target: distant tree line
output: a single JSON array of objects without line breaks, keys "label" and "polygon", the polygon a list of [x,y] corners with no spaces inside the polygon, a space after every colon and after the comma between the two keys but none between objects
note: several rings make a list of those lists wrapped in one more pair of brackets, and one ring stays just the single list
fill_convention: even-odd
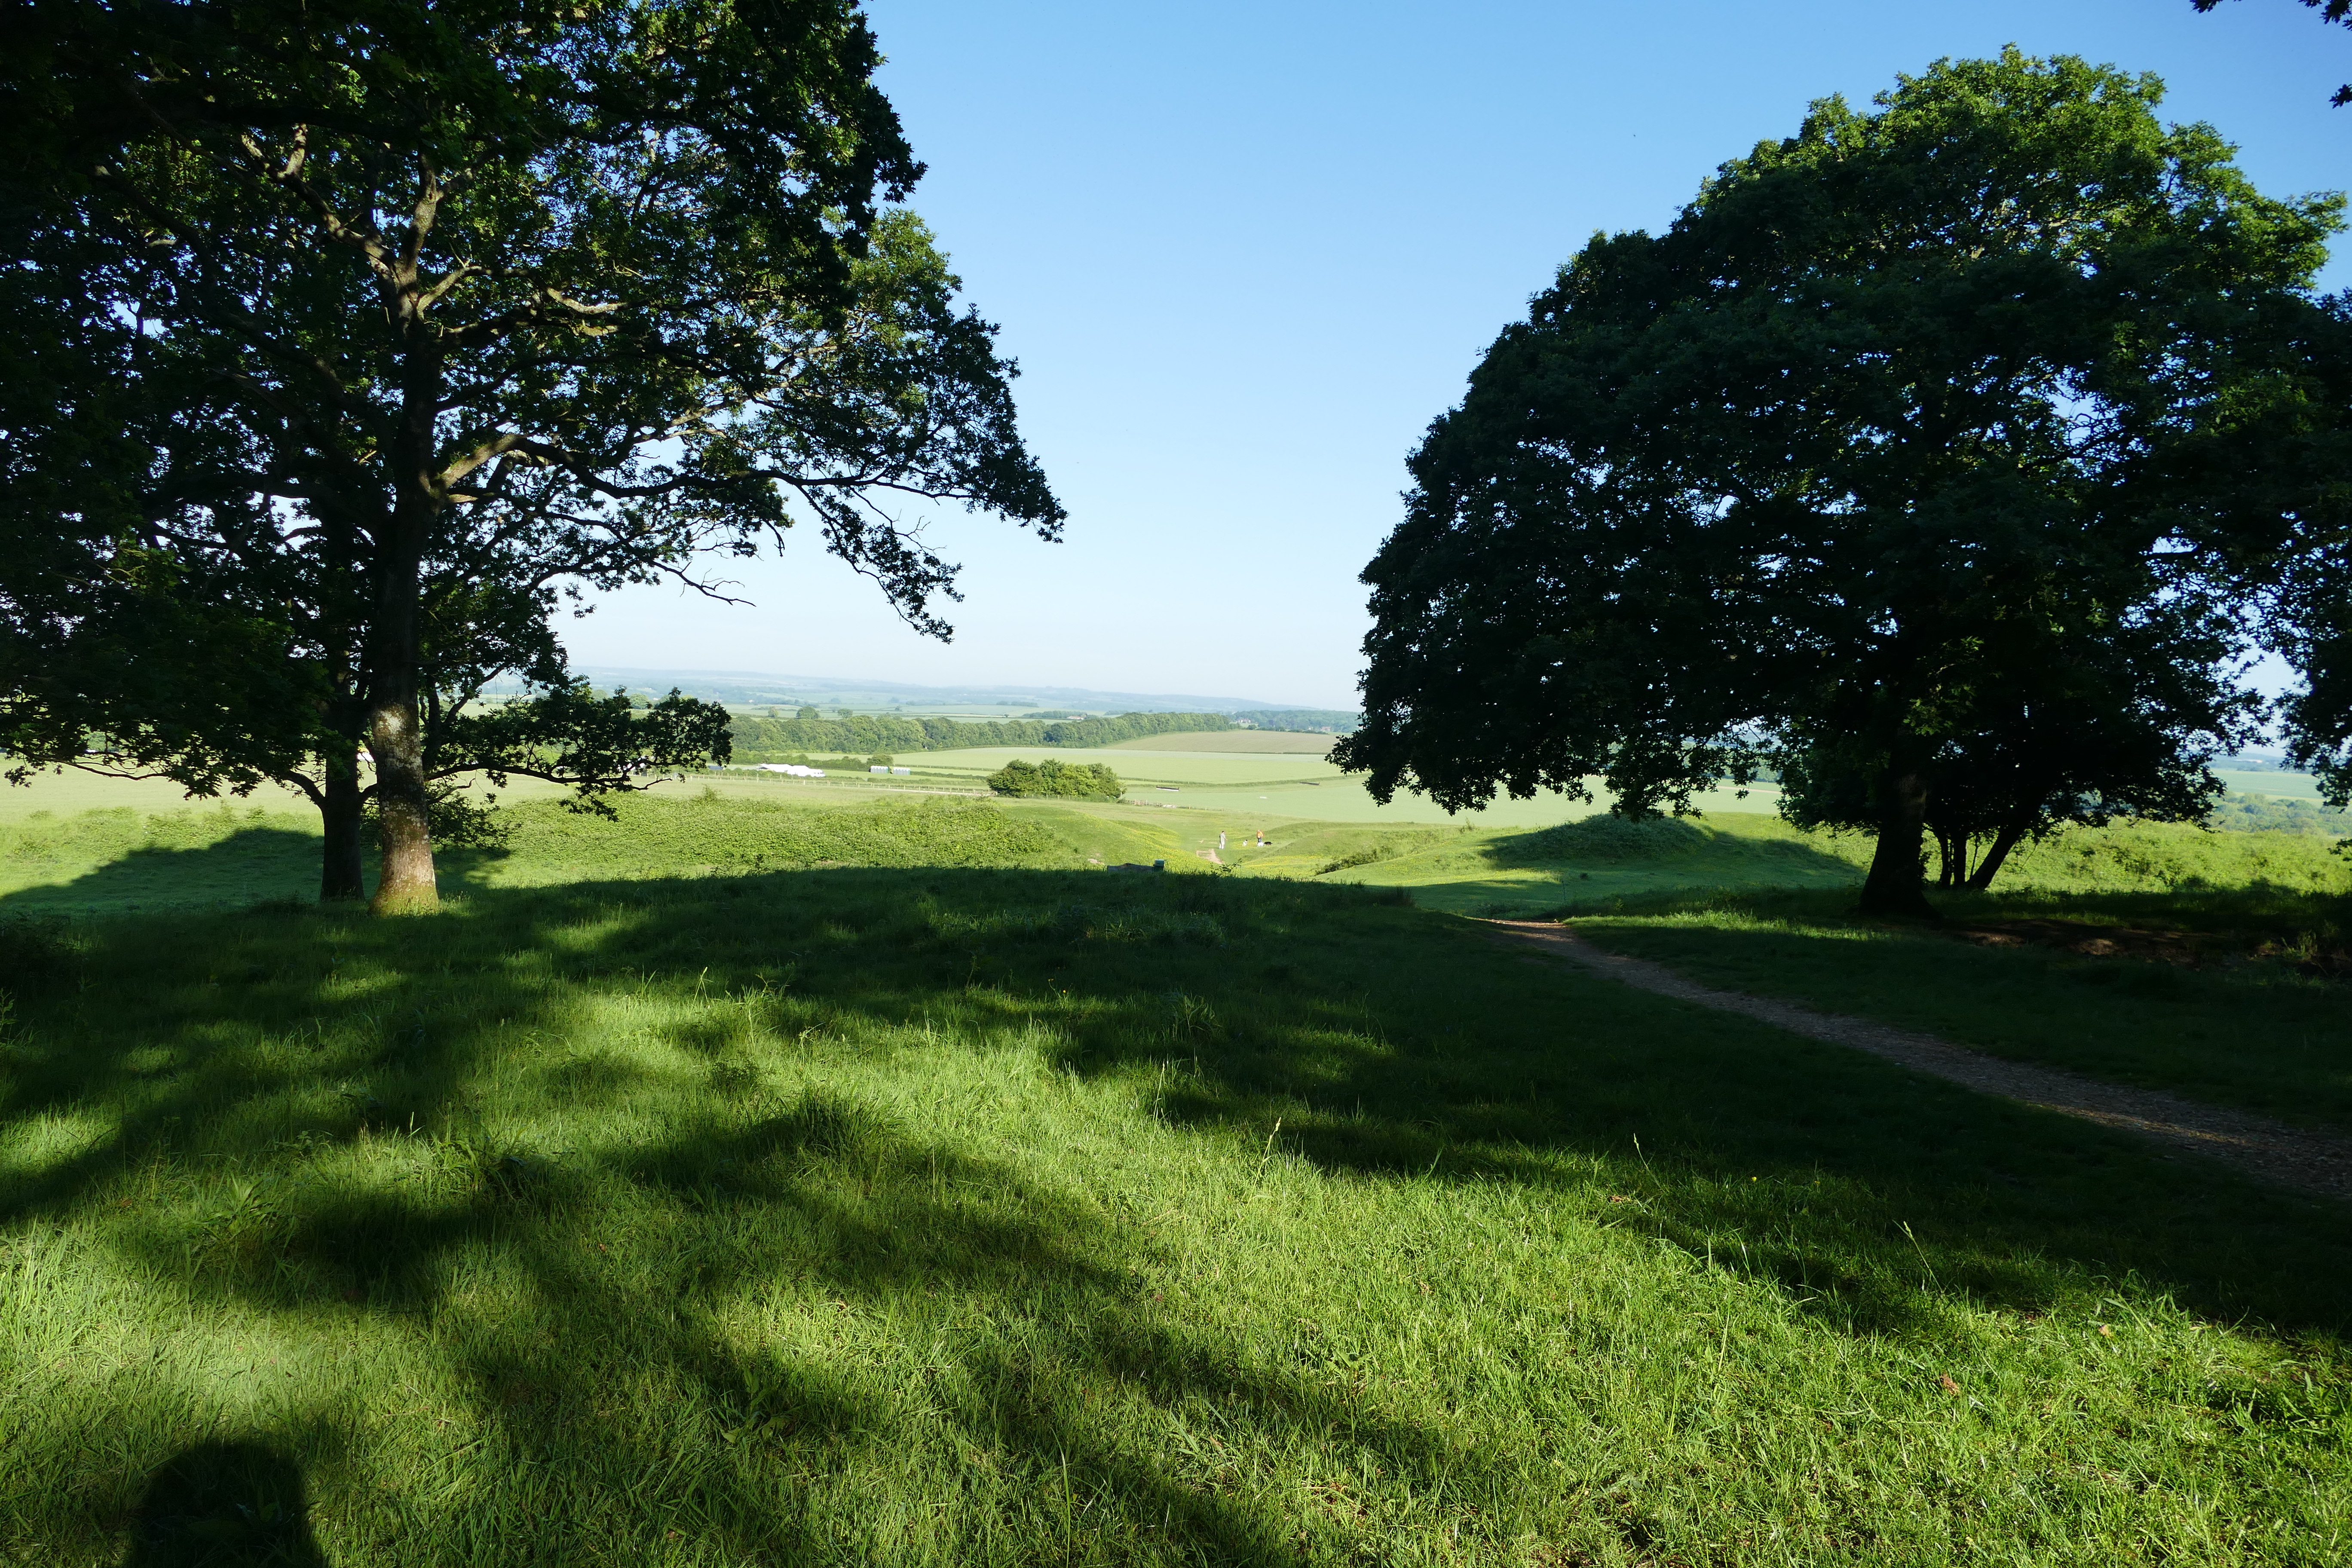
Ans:
[{"label": "distant tree line", "polygon": [[2262,795],[2243,795],[2233,793],[2219,801],[2206,818],[2207,826],[2221,829],[2260,832],[2286,832],[2342,837],[2352,836],[2352,814],[2313,801]]},{"label": "distant tree line", "polygon": [[1360,716],[1353,710],[1255,710],[1233,716],[1252,728],[1278,731],[1344,734],[1354,731]]},{"label": "distant tree line", "polygon": [[1011,746],[1095,747],[1152,735],[1232,730],[1232,721],[1214,713],[1147,713],[1066,720],[962,721],[946,718],[859,715],[845,719],[738,717],[728,727],[736,760],[755,763],[817,752],[886,753]]}]

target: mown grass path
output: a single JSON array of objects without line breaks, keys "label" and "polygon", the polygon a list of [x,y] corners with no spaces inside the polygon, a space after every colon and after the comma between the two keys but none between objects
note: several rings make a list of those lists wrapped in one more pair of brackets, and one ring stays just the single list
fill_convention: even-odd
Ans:
[{"label": "mown grass path", "polygon": [[1806,1037],[1863,1050],[1964,1087],[2127,1131],[2228,1163],[2259,1177],[2321,1195],[2352,1199],[2352,1144],[2237,1110],[1990,1057],[1929,1036],[1762,997],[1702,985],[1661,964],[1597,948],[1567,926],[1543,921],[1489,921],[1506,934],[1646,991],[1748,1016]]}]

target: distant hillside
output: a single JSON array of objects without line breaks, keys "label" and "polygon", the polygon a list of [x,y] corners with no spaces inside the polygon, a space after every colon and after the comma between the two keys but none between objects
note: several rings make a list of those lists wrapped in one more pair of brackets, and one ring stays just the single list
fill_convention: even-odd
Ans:
[{"label": "distant hillside", "polygon": [[736,761],[749,763],[781,761],[820,753],[867,755],[1004,746],[1095,747],[1152,735],[1233,730],[1234,726],[1223,715],[1202,712],[1137,712],[1119,716],[1053,721],[1022,720],[996,721],[861,715],[845,720],[738,717],[729,725]]},{"label": "distant hillside", "polygon": [[586,666],[580,670],[601,689],[619,686],[656,696],[676,687],[692,695],[738,707],[887,708],[896,705],[912,707],[982,707],[1079,710],[1096,713],[1181,712],[1217,714],[1301,711],[1258,700],[1218,696],[1110,692],[1048,686],[983,685],[933,687],[881,681],[734,671],[706,671]]}]

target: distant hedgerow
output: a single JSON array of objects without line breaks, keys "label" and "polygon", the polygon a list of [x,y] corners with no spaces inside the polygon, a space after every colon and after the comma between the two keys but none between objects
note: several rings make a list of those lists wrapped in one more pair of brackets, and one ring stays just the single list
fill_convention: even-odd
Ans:
[{"label": "distant hedgerow", "polygon": [[1106,765],[1066,763],[1051,757],[1034,764],[1015,759],[986,779],[991,789],[1001,795],[1079,799],[1117,800],[1122,797],[1123,786],[1116,773]]}]

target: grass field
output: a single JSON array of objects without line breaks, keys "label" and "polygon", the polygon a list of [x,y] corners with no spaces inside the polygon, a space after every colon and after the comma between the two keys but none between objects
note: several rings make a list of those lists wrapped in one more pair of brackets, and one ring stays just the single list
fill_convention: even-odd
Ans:
[{"label": "grass field", "polygon": [[1300,755],[1323,756],[1336,742],[1336,736],[1253,730],[1226,732],[1184,733],[1144,737],[1114,743],[1108,751],[1180,751],[1197,753],[1244,752],[1258,755]]},{"label": "grass field", "polygon": [[[1914,1077],[1874,1059],[1530,959],[1431,904],[1507,896],[1576,907],[1588,935],[1707,979],[1930,1028],[1996,1051],[2352,1128],[2342,982],[2303,972],[2342,925],[2344,865],[2315,837],[2130,828],[2053,842],[2022,863],[2019,891],[1955,905],[1956,921],[2180,927],[2210,949],[2195,969],[1874,925],[1844,914],[1859,851],[1755,817],[1534,829],[1290,821],[1224,877],[1191,853],[1217,813],[787,788],[726,774],[623,804],[615,824],[524,800],[504,849],[447,854],[442,913],[387,921],[309,909],[315,826],[268,808],[55,815],[0,831],[0,1562],[385,1563],[2333,1563],[2352,1555],[2352,1246],[2341,1213],[2103,1131]],[[1191,875],[1113,877],[1088,863],[1153,858]]]},{"label": "grass field", "polygon": [[[1858,888],[1874,847],[1864,836],[1797,832],[1775,816],[1726,810],[1695,820],[1656,820],[1637,824],[1598,815],[1537,832],[1396,834],[1369,847],[1361,865],[1336,865],[1324,878],[1411,889],[1423,907],[1488,916],[1607,912],[1652,896],[1701,888],[1724,891]],[[2314,835],[2212,832],[2187,825],[2123,824],[2105,829],[2069,830],[2017,849],[1996,882],[2001,893],[2150,893],[2262,886],[2303,893],[2352,892],[2352,861],[2334,852],[2332,839]],[[1318,841],[1302,834],[1302,848]]]},{"label": "grass field", "polygon": [[2232,794],[2267,795],[2289,799],[2315,800],[2319,797],[2316,782],[2312,775],[2295,773],[2218,771],[2217,775]]},{"label": "grass field", "polygon": [[[2352,1384],[2339,1342],[2349,1257],[2336,1214],[2155,1159],[2127,1141],[1911,1079],[1875,1062],[1517,959],[1468,931],[1353,889],[1048,871],[824,871],[479,890],[438,917],[382,923],[297,911],[123,920],[79,932],[12,1022],[6,1108],[0,1543],[27,1563],[113,1563],[146,1531],[194,1530],[338,1562],[2328,1562],[2352,1545]],[[224,1476],[252,1514],[142,1514],[155,1476]]]},{"label": "grass field", "polygon": [[[1122,745],[1097,749],[1055,749],[1052,754],[1071,762],[1097,762],[1111,766],[1130,787],[1129,796],[1208,816],[1211,842],[1215,830],[1249,831],[1296,822],[1381,825],[1472,825],[1495,829],[1541,827],[1573,820],[1607,809],[1611,797],[1601,792],[1591,803],[1549,795],[1524,801],[1501,799],[1481,811],[1452,815],[1419,796],[1402,795],[1382,806],[1364,793],[1360,776],[1344,773],[1316,752],[1257,752],[1204,746],[1141,748]],[[973,785],[1013,758],[1037,759],[1039,749],[992,748],[915,753],[899,761],[913,767],[919,780]],[[1767,786],[1741,796],[1726,789],[1704,799],[1707,810],[1770,810],[1778,795]],[[1239,740],[1241,736],[1156,737],[1190,742]]]}]

